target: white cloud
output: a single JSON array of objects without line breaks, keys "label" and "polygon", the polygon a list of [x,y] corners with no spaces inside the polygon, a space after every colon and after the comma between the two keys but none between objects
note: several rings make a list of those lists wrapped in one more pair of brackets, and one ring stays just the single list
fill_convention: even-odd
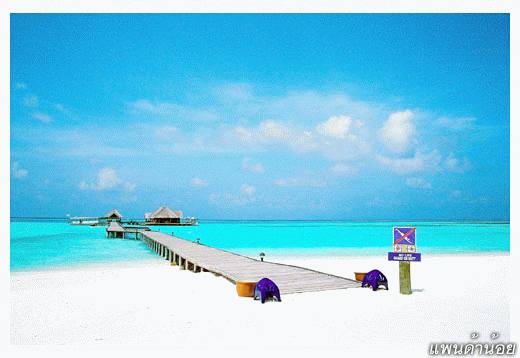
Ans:
[{"label": "white cloud", "polygon": [[290,141],[295,134],[295,131],[291,128],[288,127],[281,122],[277,122],[272,120],[268,120],[260,123],[259,125],[257,134],[261,141],[265,142],[273,139],[282,140],[286,140]]},{"label": "white cloud", "polygon": [[471,169],[472,167],[471,163],[467,157],[465,157],[461,160],[456,158],[453,152],[450,152],[450,153],[444,162],[445,168],[450,171],[458,173],[463,173]]},{"label": "white cloud", "polygon": [[335,166],[330,169],[334,174],[341,176],[354,176],[358,174],[359,173],[359,169],[349,165],[343,164],[336,164]]},{"label": "white cloud", "polygon": [[258,127],[250,127],[238,126],[224,132],[221,138],[216,141],[223,146],[232,146],[238,144],[244,148],[255,149],[279,147],[287,147],[293,151],[302,152],[308,151],[316,148],[315,140],[311,134],[296,127],[284,123],[280,121],[267,120],[259,123]]},{"label": "white cloud", "polygon": [[27,107],[35,107],[39,106],[39,101],[36,95],[27,95],[23,100],[23,104]]},{"label": "white cloud", "polygon": [[475,128],[475,124],[476,118],[472,117],[465,117],[451,118],[444,116],[438,118],[434,123],[435,125],[447,128],[456,131],[467,130]]},{"label": "white cloud", "polygon": [[433,169],[437,169],[439,164],[441,160],[441,156],[436,149],[429,154],[425,155],[418,151],[415,153],[414,157],[408,158],[402,158],[394,159],[385,157],[379,154],[376,155],[376,159],[380,162],[388,167],[392,171],[399,174],[409,174],[422,171]]},{"label": "white cloud", "polygon": [[57,104],[55,105],[56,109],[57,109],[64,114],[69,115],[70,115],[70,111],[68,111],[68,110],[64,108],[64,106],[60,104]]},{"label": "white cloud", "polygon": [[168,141],[179,137],[181,135],[180,134],[177,128],[173,126],[163,126],[161,127],[156,129],[155,132],[155,136],[159,139]]},{"label": "white cloud", "polygon": [[273,182],[278,186],[283,186],[281,187],[290,186],[303,186],[303,182],[297,178],[279,178],[281,179],[277,179]]},{"label": "white cloud", "polygon": [[20,166],[18,162],[13,162],[12,167],[12,175],[16,178],[21,180],[26,178],[28,173],[28,170],[20,168]]},{"label": "white cloud", "polygon": [[52,117],[47,114],[39,112],[34,112],[33,114],[32,112],[32,117],[44,123],[48,123],[52,121]]},{"label": "white cloud", "polygon": [[133,192],[136,189],[137,185],[133,183],[129,182],[125,182],[118,177],[114,169],[106,167],[100,170],[97,174],[97,182],[93,184],[89,184],[83,181],[77,185],[80,190],[86,190],[90,189],[95,190],[116,190],[123,191],[129,193]]},{"label": "white cloud", "polygon": [[16,90],[17,89],[25,90],[27,87],[27,85],[22,83],[16,83],[15,86]]},{"label": "white cloud", "polygon": [[114,169],[110,168],[105,168],[101,170],[100,170],[97,176],[98,181],[96,187],[97,190],[107,190],[113,189],[117,186],[121,184],[123,182],[116,174]]},{"label": "white cloud", "polygon": [[[369,134],[362,121],[354,121],[350,128],[351,130],[347,133],[342,130],[335,132],[329,127],[325,126],[320,130],[328,135],[319,134],[315,129],[302,128],[278,121],[269,120],[261,122],[257,127],[250,127],[238,126],[224,132],[222,136],[215,140],[215,145],[230,148],[240,147],[244,150],[255,150],[276,149],[287,148],[293,152],[298,153],[319,152],[324,158],[335,160],[345,160],[366,155],[371,151],[371,145],[367,141]],[[345,138],[338,138],[341,134]],[[355,134],[352,130],[355,129]]]},{"label": "white cloud", "polygon": [[175,119],[184,121],[189,120],[202,121],[200,122],[214,121],[218,119],[217,115],[211,111],[198,109],[169,102],[162,102],[156,101],[152,103],[151,101],[144,99],[129,104],[129,106],[134,112],[145,113],[151,113],[153,114],[171,117],[175,120]]},{"label": "white cloud", "polygon": [[212,204],[224,207],[244,206],[249,203],[255,202],[255,198],[251,195],[246,193],[238,194],[236,195],[228,193],[212,193],[209,199]]},{"label": "white cloud", "polygon": [[253,94],[253,88],[251,85],[244,83],[231,83],[218,87],[214,88],[212,91],[213,94],[219,97],[224,100],[242,100],[240,101],[250,100],[254,99]]},{"label": "white cloud", "polygon": [[409,109],[403,112],[398,112],[391,114],[389,118],[383,125],[379,133],[380,139],[387,147],[391,151],[395,153],[403,153],[409,148],[411,139],[416,132],[415,127],[411,120],[413,119],[414,115]]},{"label": "white cloud", "polygon": [[259,110],[266,113],[270,118],[279,118],[296,119],[301,123],[314,126],[317,118],[328,118],[339,114],[351,116],[352,118],[363,119],[375,118],[380,111],[380,109],[370,103],[361,101],[355,101],[343,94],[339,93],[323,93],[312,91],[295,91],[278,98],[265,98]]},{"label": "white cloud", "polygon": [[[252,85],[240,83],[229,83],[211,90],[211,94],[221,100],[217,107],[200,106],[189,107],[170,102],[151,101],[146,99],[139,100],[128,104],[129,112],[156,122],[159,114],[176,126],[168,130],[160,126],[150,126],[151,133],[155,133],[157,138],[165,140],[175,140],[170,146],[163,143],[152,143],[155,149],[168,152],[206,152],[225,153],[229,152],[248,153],[269,150],[289,150],[297,154],[316,152],[328,159],[341,161],[367,155],[371,150],[373,140],[366,125],[367,120],[375,119],[382,109],[366,102],[354,101],[342,94],[324,94],[310,91],[304,92],[292,92],[284,96],[257,96]],[[222,126],[218,128],[196,126],[193,120],[188,133],[181,130],[186,129],[185,123],[193,119],[202,118],[220,120]],[[316,118],[328,119],[317,125]]]},{"label": "white cloud", "polygon": [[256,192],[256,187],[245,184],[243,184],[240,189],[240,192],[244,194],[251,195]]},{"label": "white cloud", "polygon": [[468,158],[464,157],[462,160],[455,157],[454,153],[452,151],[444,160],[437,149],[435,150],[428,154],[417,151],[413,157],[403,158],[390,158],[377,154],[376,159],[380,162],[388,167],[392,171],[399,174],[408,174],[430,170],[441,171],[445,170],[457,173],[463,173],[473,168]]},{"label": "white cloud", "polygon": [[418,178],[415,177],[411,178],[407,178],[406,181],[406,185],[412,187],[416,188],[420,188],[431,189],[432,187],[431,183],[430,183],[426,181],[422,178]]},{"label": "white cloud", "polygon": [[242,163],[243,168],[248,171],[255,173],[259,173],[260,174],[264,173],[264,169],[260,163],[252,165],[248,163],[252,160],[249,158],[245,158]]},{"label": "white cloud", "polygon": [[193,178],[191,181],[191,186],[196,187],[203,187],[208,186],[208,183],[198,178]]},{"label": "white cloud", "polygon": [[294,177],[292,178],[281,178],[274,180],[274,184],[281,187],[325,187],[328,185],[322,180],[312,178],[300,177]]},{"label": "white cloud", "polygon": [[326,122],[320,123],[316,128],[317,132],[323,135],[332,137],[337,138],[345,139],[346,135],[349,131],[352,121],[351,117],[347,116],[335,116],[329,118]]}]

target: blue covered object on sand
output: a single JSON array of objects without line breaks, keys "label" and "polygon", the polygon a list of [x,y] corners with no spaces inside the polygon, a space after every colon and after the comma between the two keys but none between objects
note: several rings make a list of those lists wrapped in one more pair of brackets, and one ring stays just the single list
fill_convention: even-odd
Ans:
[{"label": "blue covered object on sand", "polygon": [[257,282],[255,287],[254,300],[260,298],[263,304],[267,298],[276,298],[280,303],[281,301],[280,293],[277,286],[274,282],[267,278],[264,278]]},{"label": "blue covered object on sand", "polygon": [[386,276],[378,270],[373,270],[369,272],[365,275],[365,276],[362,283],[362,287],[365,287],[365,285],[368,285],[372,287],[373,291],[376,291],[379,286],[380,285],[381,285],[385,286],[388,291],[388,282]]}]

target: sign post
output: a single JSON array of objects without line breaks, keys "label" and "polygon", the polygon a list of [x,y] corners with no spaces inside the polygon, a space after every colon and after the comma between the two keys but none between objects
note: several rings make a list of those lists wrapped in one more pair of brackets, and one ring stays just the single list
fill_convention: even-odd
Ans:
[{"label": "sign post", "polygon": [[400,293],[403,294],[412,294],[411,287],[410,264],[410,262],[400,261],[399,264],[399,281]]},{"label": "sign post", "polygon": [[416,252],[416,228],[409,228],[393,227],[393,242],[394,252],[388,252],[388,261],[399,261],[399,278],[400,294],[412,294],[411,287],[410,261],[421,262],[421,254]]}]

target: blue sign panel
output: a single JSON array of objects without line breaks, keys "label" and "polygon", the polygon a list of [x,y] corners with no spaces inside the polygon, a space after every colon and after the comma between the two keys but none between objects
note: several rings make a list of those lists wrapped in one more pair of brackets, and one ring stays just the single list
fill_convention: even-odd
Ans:
[{"label": "blue sign panel", "polygon": [[388,255],[388,260],[391,261],[409,261],[420,262],[421,260],[421,254],[419,253],[405,253],[389,252]]},{"label": "blue sign panel", "polygon": [[393,233],[394,245],[411,245],[415,246],[416,244],[416,228],[408,228],[394,227]]}]

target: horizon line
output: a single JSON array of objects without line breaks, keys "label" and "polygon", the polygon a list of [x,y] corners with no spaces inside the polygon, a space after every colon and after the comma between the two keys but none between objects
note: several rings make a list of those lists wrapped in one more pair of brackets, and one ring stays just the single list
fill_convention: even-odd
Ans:
[{"label": "horizon line", "polygon": [[[320,221],[332,221],[330,222],[339,221],[361,222],[374,221],[382,221],[384,222],[389,221],[506,221],[510,222],[510,218],[431,218],[417,219],[409,218],[391,219],[393,218],[385,219],[225,219],[213,218],[209,219],[203,218],[197,218],[197,220],[210,221],[307,221],[311,222]],[[32,217],[10,216],[10,219],[31,219],[54,220],[68,220],[68,217]],[[145,220],[141,219],[129,218],[125,220]]]}]

